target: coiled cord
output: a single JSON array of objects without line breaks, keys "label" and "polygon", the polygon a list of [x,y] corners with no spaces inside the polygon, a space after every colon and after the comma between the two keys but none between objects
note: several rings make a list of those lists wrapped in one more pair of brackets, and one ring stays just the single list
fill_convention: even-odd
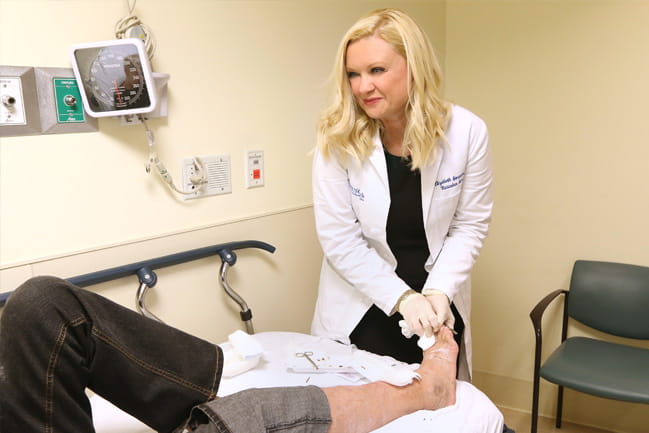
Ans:
[{"label": "coiled cord", "polygon": [[125,0],[126,6],[129,14],[115,23],[115,35],[117,39],[122,39],[128,37],[133,37],[141,39],[143,41],[149,59],[153,58],[156,47],[155,38],[150,28],[146,25],[135,15],[134,11],[137,0],[133,0],[132,5],[129,0]]}]

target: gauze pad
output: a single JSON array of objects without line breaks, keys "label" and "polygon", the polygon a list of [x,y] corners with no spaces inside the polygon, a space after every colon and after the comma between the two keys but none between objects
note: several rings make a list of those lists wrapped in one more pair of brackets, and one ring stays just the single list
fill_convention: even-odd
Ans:
[{"label": "gauze pad", "polygon": [[[420,348],[424,351],[433,346],[436,340],[434,335],[428,337],[425,336],[419,337],[417,344]],[[402,334],[407,338],[411,338],[414,334],[409,328],[404,319],[398,322],[401,329]]]}]

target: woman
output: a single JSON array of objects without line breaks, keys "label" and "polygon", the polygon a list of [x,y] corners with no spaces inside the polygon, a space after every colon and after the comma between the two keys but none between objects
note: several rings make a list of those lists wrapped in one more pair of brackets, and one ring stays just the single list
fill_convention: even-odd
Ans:
[{"label": "woman", "polygon": [[401,333],[398,323],[402,316],[415,334],[428,335],[444,324],[458,331],[462,342],[458,373],[460,379],[470,380],[471,343],[469,322],[470,306],[470,272],[486,236],[492,208],[491,187],[492,179],[486,126],[483,121],[467,110],[443,100],[440,95],[441,77],[439,65],[427,36],[411,18],[399,10],[383,9],[371,13],[353,25],[341,41],[334,69],[335,97],[320,119],[318,130],[318,146],[313,165],[313,189],[316,226],[324,257],[312,333],[329,337],[408,362],[421,362],[421,352],[414,339],[408,340]]}]

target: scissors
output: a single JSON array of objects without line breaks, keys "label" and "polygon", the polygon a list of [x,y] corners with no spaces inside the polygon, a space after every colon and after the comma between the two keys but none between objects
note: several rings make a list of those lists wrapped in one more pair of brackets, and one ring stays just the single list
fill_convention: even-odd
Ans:
[{"label": "scissors", "polygon": [[299,352],[295,353],[295,356],[300,358],[304,357],[305,358],[318,370],[319,368],[316,363],[312,360],[311,356],[313,355],[313,352],[309,351],[304,351],[306,352]]}]

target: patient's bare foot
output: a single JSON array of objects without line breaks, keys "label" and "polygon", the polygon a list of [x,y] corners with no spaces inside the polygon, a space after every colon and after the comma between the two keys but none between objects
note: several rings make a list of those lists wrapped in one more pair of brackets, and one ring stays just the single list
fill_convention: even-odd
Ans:
[{"label": "patient's bare foot", "polygon": [[421,377],[421,382],[425,408],[433,410],[452,405],[455,403],[456,393],[455,383],[456,383],[458,347],[449,328],[443,325],[436,337],[436,343],[430,348],[424,352],[423,360],[420,367],[417,371]]},{"label": "patient's bare foot", "polygon": [[456,364],[458,348],[448,327],[442,327],[436,338],[436,343],[429,349],[424,352],[424,358],[418,371],[422,379],[402,387],[396,386],[380,381],[358,386],[342,386],[323,388],[329,404],[332,422],[329,427],[329,433],[364,433],[372,431],[404,415],[423,409],[433,410],[455,404],[456,395]]}]

